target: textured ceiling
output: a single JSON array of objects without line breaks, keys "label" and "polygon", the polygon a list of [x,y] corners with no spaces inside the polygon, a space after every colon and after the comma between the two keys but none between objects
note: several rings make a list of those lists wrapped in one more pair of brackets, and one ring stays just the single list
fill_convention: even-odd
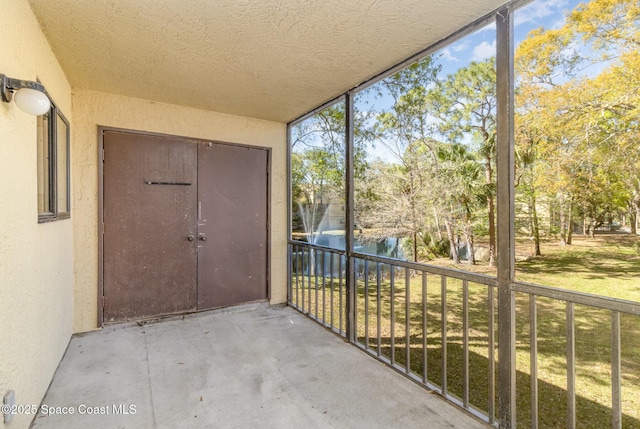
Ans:
[{"label": "textured ceiling", "polygon": [[503,4],[504,0],[144,0],[28,0],[72,86],[209,110],[282,122],[287,122],[434,43]]}]

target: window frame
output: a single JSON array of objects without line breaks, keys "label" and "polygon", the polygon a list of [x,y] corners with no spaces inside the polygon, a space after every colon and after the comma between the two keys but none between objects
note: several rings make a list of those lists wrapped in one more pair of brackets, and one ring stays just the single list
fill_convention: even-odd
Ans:
[{"label": "window frame", "polygon": [[[38,223],[46,223],[70,218],[70,123],[52,99],[50,111],[41,116],[48,118],[46,126],[41,129],[38,124],[38,133],[43,132],[37,137],[38,145],[42,145],[42,153],[38,150],[38,171],[37,178],[38,190],[43,186],[47,186],[43,193],[48,196],[48,202],[45,207],[40,207],[40,201],[38,201]],[[61,181],[65,183],[65,207],[59,207],[59,201],[60,191],[59,186]],[[45,176],[40,174],[40,162],[47,167],[46,174],[48,183],[44,185],[40,182]],[[59,141],[59,120],[67,131],[63,142]],[[64,171],[60,171],[59,166],[60,156],[64,156]],[[64,152],[58,149],[64,144]]]}]

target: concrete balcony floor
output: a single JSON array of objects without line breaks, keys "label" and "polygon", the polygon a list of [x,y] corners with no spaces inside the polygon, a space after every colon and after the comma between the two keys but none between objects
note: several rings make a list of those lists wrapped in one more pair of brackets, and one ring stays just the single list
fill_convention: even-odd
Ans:
[{"label": "concrete balcony floor", "polygon": [[253,305],[232,311],[212,312],[167,319],[155,323],[112,325],[102,330],[74,336],[43,401],[50,411],[63,411],[51,407],[72,407],[75,415],[38,415],[33,426],[37,428],[289,428],[484,428],[488,426],[403,377],[292,309],[280,306]]}]

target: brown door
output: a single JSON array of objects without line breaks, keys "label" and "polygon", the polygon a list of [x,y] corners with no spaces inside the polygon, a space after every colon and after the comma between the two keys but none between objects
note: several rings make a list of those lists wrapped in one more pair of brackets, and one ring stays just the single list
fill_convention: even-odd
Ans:
[{"label": "brown door", "polygon": [[260,149],[201,142],[198,151],[199,214],[198,285],[198,309],[202,310],[258,300],[267,299],[267,216],[268,178],[267,173],[268,151]]},{"label": "brown door", "polygon": [[108,131],[104,133],[104,236],[103,240],[104,258],[104,321],[134,320],[154,316],[195,310],[197,290],[197,244],[196,240],[197,172],[197,145],[187,140],[122,132]]},{"label": "brown door", "polygon": [[268,150],[213,143],[206,143],[166,136],[154,136],[116,131],[104,131],[103,196],[103,322],[132,320],[220,307],[258,300],[267,299],[267,244]]}]

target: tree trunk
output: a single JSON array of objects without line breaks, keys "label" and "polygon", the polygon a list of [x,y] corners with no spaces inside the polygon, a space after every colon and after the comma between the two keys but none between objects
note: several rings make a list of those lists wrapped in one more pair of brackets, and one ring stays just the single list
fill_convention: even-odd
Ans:
[{"label": "tree trunk", "polygon": [[443,238],[438,214],[436,209],[434,206],[433,210],[436,227],[437,235],[439,241],[440,239],[440,242]]},{"label": "tree trunk", "polygon": [[532,235],[534,243],[534,256],[541,256],[540,243],[540,238],[539,225],[536,207],[536,203],[535,192],[531,197],[530,203],[530,207],[532,226],[531,231],[532,229]]},{"label": "tree trunk", "polygon": [[[490,192],[487,199],[489,230],[489,266],[496,266],[496,239],[495,216],[495,211],[493,194]],[[488,185],[493,185],[492,176],[491,157],[487,157],[486,159],[485,174],[486,172],[485,178]]]},{"label": "tree trunk", "polygon": [[475,256],[474,241],[473,228],[470,226],[466,226],[464,229],[465,240],[467,245],[467,259],[469,265],[475,265]]},{"label": "tree trunk", "polygon": [[586,236],[588,231],[587,230],[587,220],[586,215],[583,215],[583,224],[582,233],[585,237]]},{"label": "tree trunk", "polygon": [[637,223],[636,221],[637,215],[635,211],[633,212],[631,212],[629,218],[630,229],[632,234],[637,234]]},{"label": "tree trunk", "polygon": [[565,213],[564,202],[562,198],[560,206],[560,242],[563,246],[567,244],[566,237],[566,224]]},{"label": "tree trunk", "polygon": [[593,220],[590,225],[589,232],[589,236],[590,238],[594,238],[595,234],[595,230],[597,225],[597,221],[595,220]]},{"label": "tree trunk", "polygon": [[453,228],[449,220],[445,220],[445,226],[448,238],[450,245],[450,253],[452,260],[453,258],[454,263],[459,264],[460,260],[458,252],[457,242],[454,233]]},{"label": "tree trunk", "polygon": [[635,211],[631,212],[631,216],[632,215],[630,224],[631,226],[631,231],[633,234],[637,234],[640,227],[639,222],[640,224],[640,202],[638,201],[634,201],[633,204]]},{"label": "tree trunk", "polygon": [[553,227],[554,223],[554,218],[555,216],[554,209],[552,201],[549,201],[549,229],[548,228],[549,233],[549,237],[554,237],[555,240],[555,234],[553,233],[554,229]]},{"label": "tree trunk", "polygon": [[410,199],[411,221],[412,226],[413,246],[413,256],[414,262],[417,262],[417,240],[418,222],[418,218],[416,208],[416,198],[414,176],[414,169],[413,167],[409,170],[410,188]]},{"label": "tree trunk", "polygon": [[567,233],[567,237],[566,244],[571,246],[572,242],[573,224],[572,213],[572,209],[573,197],[569,202],[567,225],[568,230]]}]

